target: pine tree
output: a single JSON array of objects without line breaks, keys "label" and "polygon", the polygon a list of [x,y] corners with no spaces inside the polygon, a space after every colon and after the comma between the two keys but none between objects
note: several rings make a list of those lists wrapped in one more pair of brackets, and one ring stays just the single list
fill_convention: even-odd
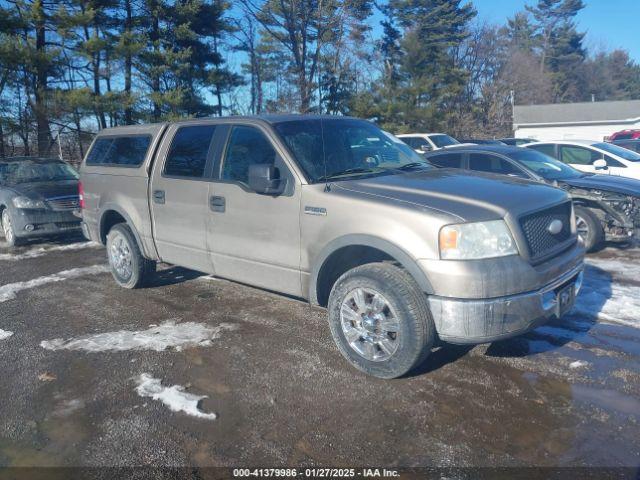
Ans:
[{"label": "pine tree", "polygon": [[[468,27],[476,12],[470,4],[464,4],[459,0],[390,0],[387,13],[393,12],[394,17],[390,20],[402,27],[402,37],[399,43],[402,54],[394,56],[399,57],[398,74],[400,82],[391,105],[386,110],[383,122],[396,130],[416,129],[435,129],[447,123],[447,111],[451,109],[455,100],[464,88],[468,73],[456,65],[454,51],[469,35]],[[386,43],[391,49],[395,34],[392,29],[388,29]]]}]

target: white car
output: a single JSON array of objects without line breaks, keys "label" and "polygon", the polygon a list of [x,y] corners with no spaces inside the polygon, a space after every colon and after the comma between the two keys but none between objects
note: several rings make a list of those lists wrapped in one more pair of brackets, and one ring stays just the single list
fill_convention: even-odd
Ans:
[{"label": "white car", "polygon": [[418,153],[423,154],[430,151],[462,145],[461,143],[454,138],[446,134],[440,133],[414,133],[410,134],[401,134],[396,136],[412,148]]},{"label": "white car", "polygon": [[570,140],[564,141],[536,142],[522,146],[536,150],[553,157],[581,171],[602,174],[607,174],[640,179],[640,154],[610,143],[584,140]]}]

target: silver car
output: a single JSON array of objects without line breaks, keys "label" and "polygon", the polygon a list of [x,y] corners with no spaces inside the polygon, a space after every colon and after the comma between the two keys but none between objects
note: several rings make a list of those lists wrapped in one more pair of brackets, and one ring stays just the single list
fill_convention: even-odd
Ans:
[{"label": "silver car", "polygon": [[159,262],[173,264],[304,299],[327,308],[330,330],[341,353],[355,367],[378,378],[397,378],[422,363],[437,340],[459,343],[485,343],[521,334],[570,309],[581,286],[584,250],[576,233],[571,201],[562,190],[529,181],[432,167],[407,145],[369,122],[345,117],[288,115],[207,119],[105,130],[97,136],[81,168],[83,227],[87,237],[105,244],[114,279],[125,288],[142,287]]}]

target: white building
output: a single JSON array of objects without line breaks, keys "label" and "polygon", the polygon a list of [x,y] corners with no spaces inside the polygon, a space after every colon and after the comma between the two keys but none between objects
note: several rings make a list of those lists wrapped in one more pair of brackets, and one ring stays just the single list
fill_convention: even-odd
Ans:
[{"label": "white building", "polygon": [[556,140],[584,139],[601,141],[613,133],[624,129],[640,129],[640,99],[630,101],[616,101],[538,105],[514,106],[514,122],[513,129],[517,138],[530,138],[543,141]]}]

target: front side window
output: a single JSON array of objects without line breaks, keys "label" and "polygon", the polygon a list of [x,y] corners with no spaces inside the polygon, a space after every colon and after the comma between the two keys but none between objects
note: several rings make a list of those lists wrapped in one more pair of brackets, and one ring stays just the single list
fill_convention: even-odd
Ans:
[{"label": "front side window", "polygon": [[356,176],[398,173],[398,169],[419,168],[431,168],[429,164],[409,146],[396,137],[383,131],[370,122],[352,119],[313,119],[282,122],[273,126],[281,137],[310,181],[314,183],[332,179],[345,179]]},{"label": "front side window", "polygon": [[582,165],[592,165],[594,161],[604,158],[602,154],[598,152],[582,147],[564,145],[559,146],[560,160],[564,163]]},{"label": "front side window", "polygon": [[248,176],[249,166],[253,164],[263,164],[274,165],[276,160],[276,153],[271,143],[259,129],[247,126],[236,126],[232,130],[228,145],[226,150],[221,177],[224,180],[248,183]]},{"label": "front side window", "polygon": [[473,170],[499,174],[524,176],[520,169],[516,167],[509,162],[495,155],[474,153],[470,155],[469,162],[469,169]]},{"label": "front side window", "polygon": [[102,137],[97,139],[87,156],[86,164],[90,166],[102,165],[103,166],[114,166],[137,167],[141,165],[146,157],[151,140],[151,135],[131,135],[119,137]]},{"label": "front side window", "polygon": [[432,164],[442,168],[462,168],[462,164],[463,154],[456,154],[451,153],[447,154],[435,155],[428,157],[428,161]]},{"label": "front side window", "polygon": [[191,178],[203,178],[210,148],[215,129],[215,125],[199,125],[197,126],[186,126],[179,128],[173,139],[167,158],[164,170],[164,174],[168,176]]}]

